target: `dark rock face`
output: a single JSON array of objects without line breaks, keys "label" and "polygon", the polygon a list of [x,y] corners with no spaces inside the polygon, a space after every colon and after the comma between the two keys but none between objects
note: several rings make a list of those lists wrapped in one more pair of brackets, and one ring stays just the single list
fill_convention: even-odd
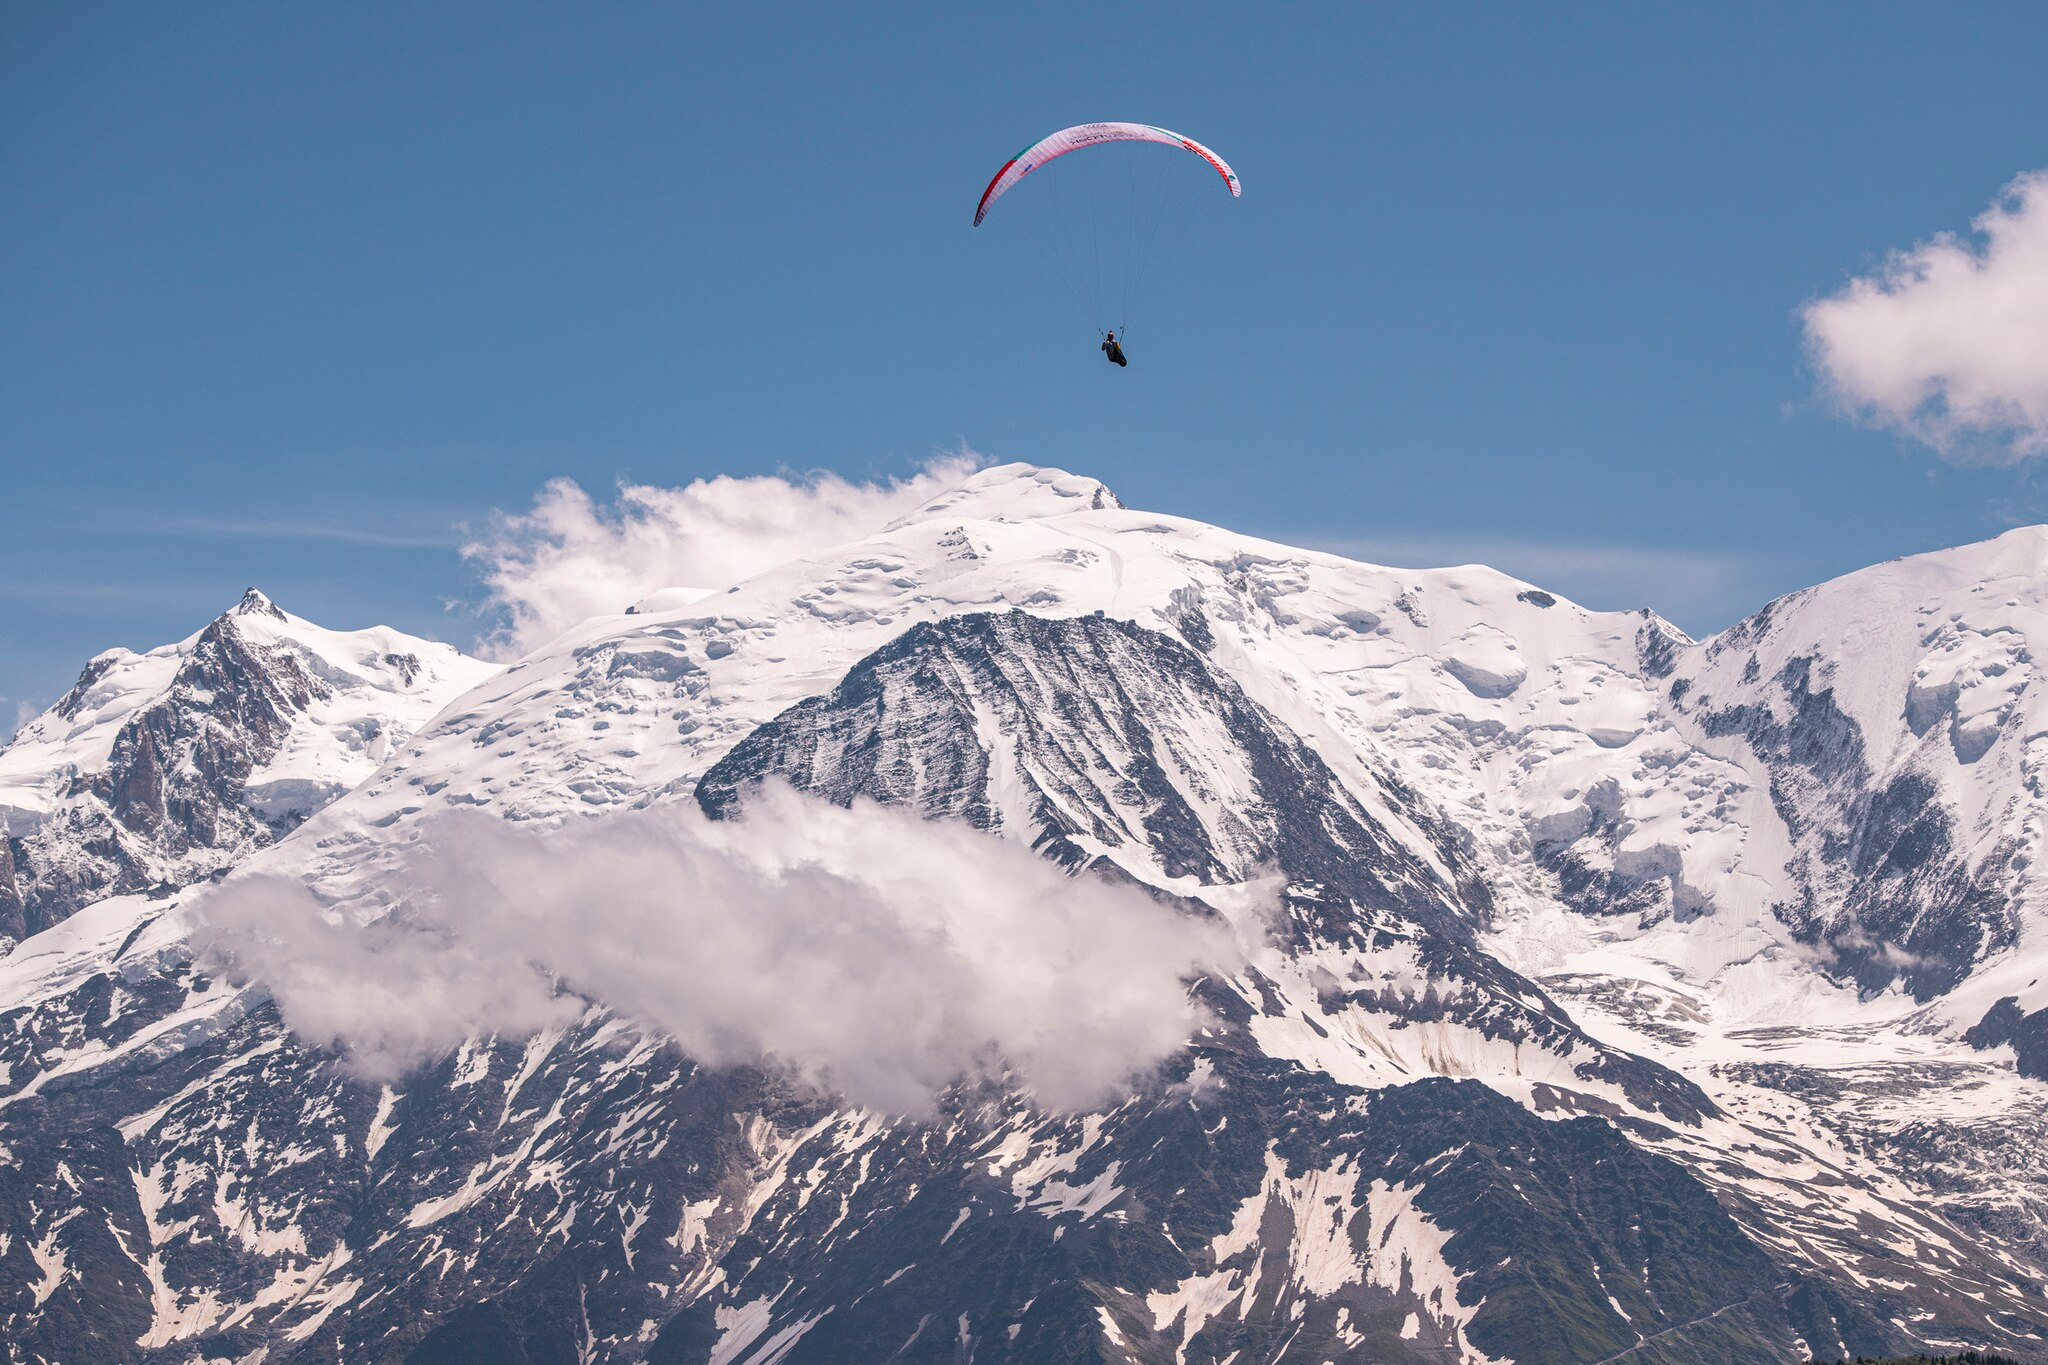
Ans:
[{"label": "dark rock face", "polygon": [[1816,675],[1819,661],[1805,656],[1788,662],[1771,681],[1790,716],[1782,720],[1767,703],[1743,703],[1716,710],[1702,698],[1698,719],[1708,736],[1741,735],[1769,768],[1772,800],[1799,848],[1793,867],[1803,895],[1778,911],[1804,940],[1828,947],[1842,971],[1872,992],[1899,980],[1922,1001],[1954,988],[1984,956],[2014,943],[2018,923],[1999,888],[2003,857],[1972,870],[1956,845],[1952,815],[1936,798],[1929,779],[1909,770],[1881,784],[1870,770],[1861,729],[1835,703],[1832,688]]},{"label": "dark rock face", "polygon": [[[998,826],[987,740],[978,732],[978,705],[1018,756],[1017,780],[1038,847],[1068,866],[1087,861],[1075,839],[1151,852],[1165,875],[1211,882],[1242,878],[1269,864],[1303,887],[1343,888],[1359,906],[1427,922],[1434,932],[1467,943],[1472,926],[1457,893],[1374,822],[1310,748],[1286,735],[1232,683],[1171,637],[1103,617],[1051,620],[1014,612],[962,616],[915,627],[856,666],[832,693],[799,704],[739,744],[700,781],[697,798],[708,814],[730,815],[748,785],[770,775],[843,804],[860,795],[992,829]],[[1454,868],[1471,871],[1457,837],[1406,790],[1384,789],[1435,834],[1439,853]],[[1252,796],[1225,802],[1217,793],[1226,776],[1241,776]],[[1358,919],[1345,911],[1322,927],[1355,942]]]},{"label": "dark rock face", "polygon": [[[1989,1296],[1893,1301],[1790,1263],[1740,1192],[1651,1149],[1713,1113],[1689,1082],[1587,1037],[1550,997],[1483,951],[1484,905],[1458,835],[1396,782],[1362,797],[1191,648],[1126,623],[998,614],[917,627],[861,662],[834,688],[763,725],[703,778],[696,795],[707,812],[736,815],[750,785],[773,777],[844,802],[868,798],[1003,829],[1092,876],[1170,869],[1201,884],[1280,869],[1286,952],[1410,950],[1429,976],[1419,994],[1331,978],[1317,1002],[1330,1020],[1371,1015],[1391,1032],[1455,1026],[1575,1077],[1583,1091],[1535,1087],[1545,1118],[1476,1082],[1433,1077],[1366,1091],[1260,1050],[1255,1029],[1276,1008],[1272,980],[1204,984],[1219,1020],[1137,1095],[1101,1114],[1049,1115],[992,1086],[955,1090],[922,1122],[851,1110],[754,1070],[711,1071],[599,1009],[527,1041],[480,1038],[394,1086],[366,1085],[287,1033],[263,996],[210,980],[138,925],[100,970],[0,1017],[0,1359],[10,1364],[108,1359],[159,1365],[252,1356],[282,1362],[856,1362],[1451,1362],[1485,1355],[1547,1365],[1793,1359],[1799,1341],[1876,1354],[1916,1345],[1895,1318],[1934,1336],[1983,1335]],[[133,744],[137,809],[194,807],[157,755],[198,739],[168,723]],[[1436,866],[1388,829],[1389,811],[1425,832]],[[619,664],[654,675],[679,667],[658,653]],[[225,751],[212,770],[230,791],[238,768]]]},{"label": "dark rock face", "polygon": [[[1311,1362],[1349,1351],[1395,1361],[1456,1361],[1468,1346],[1524,1362],[1584,1362],[1652,1341],[1651,1361],[1784,1357],[1799,1322],[1789,1279],[1683,1168],[1639,1151],[1605,1119],[1543,1120],[1474,1082],[1427,1081],[1367,1095],[1231,1046],[1198,1046],[1152,1094],[1089,1120],[1039,1116],[997,1092],[958,1093],[926,1124],[831,1109],[754,1072],[709,1073],[594,1013],[564,1035],[465,1050],[391,1094],[357,1085],[286,1036],[266,1005],[164,1063],[106,1069],[78,1086],[47,1086],[0,1114],[0,1137],[23,1159],[1,1174],[0,1339],[8,1361],[236,1356],[268,1344],[272,1359],[561,1360],[703,1361],[752,1326],[735,1360],[779,1340],[789,1362],[903,1359],[1039,1362],[1253,1358]],[[206,1293],[225,1304],[267,1302],[172,1341],[166,1297],[204,1322]],[[49,1012],[0,1020],[14,1058],[26,1035],[63,1028]],[[206,993],[173,968],[144,1015]],[[1828,1330],[1870,1350],[1897,1340],[1831,1314]],[[99,1014],[106,982],[66,1006]],[[281,1278],[306,1296],[268,1296]],[[1432,1298],[1432,1274],[1456,1277]]]},{"label": "dark rock face", "polygon": [[1965,1040],[1974,1047],[1986,1049],[2009,1043],[2015,1048],[2018,1073],[2035,1079],[2048,1080],[2048,1008],[2024,1014],[2020,1009],[2016,997],[2007,996],[1998,1001],[1979,1023],[1965,1033]]},{"label": "dark rock face", "polygon": [[0,836],[0,937],[17,938],[26,933],[25,903],[16,869],[20,841],[10,836]]},{"label": "dark rock face", "polygon": [[1655,679],[1667,678],[1674,671],[1679,648],[1685,641],[1681,635],[1661,620],[1645,612],[1649,618],[1637,632],[1636,641],[1639,664],[1646,676]]},{"label": "dark rock face", "polygon": [[1629,854],[1622,847],[1634,828],[1623,812],[1624,800],[1618,784],[1608,778],[1585,791],[1577,820],[1549,837],[1537,837],[1532,850],[1537,863],[1556,875],[1560,900],[1579,913],[1599,917],[1633,915],[1644,928],[1674,914],[1684,918],[1699,907],[1680,879],[1681,863],[1677,849],[1659,848]]},{"label": "dark rock face", "polygon": [[[296,820],[268,821],[241,800],[248,774],[274,756],[289,735],[293,719],[329,690],[288,652],[251,644],[236,628],[232,611],[206,627],[163,698],[125,720],[103,769],[77,777],[73,802],[26,836],[10,838],[0,868],[0,933],[21,937],[57,923],[82,906],[104,897],[194,882],[290,829]],[[96,660],[55,710],[72,718],[106,666]]]},{"label": "dark rock face", "polygon": [[[1409,941],[1441,988],[1410,996],[1332,982],[1324,996],[1418,1021],[1454,1019],[1493,1039],[1582,1053],[1584,1075],[1608,1078],[1677,1120],[1693,1120],[1713,1107],[1691,1083],[1652,1063],[1604,1047],[1582,1033],[1540,988],[1477,948],[1474,933],[1489,904],[1457,837],[1407,789],[1384,779],[1380,795],[1435,837],[1436,853],[1459,878],[1455,885],[1406,849],[1299,738],[1285,733],[1232,682],[1177,640],[1130,623],[1095,617],[1051,620],[1014,612],[960,616],[916,627],[858,664],[832,692],[794,706],[735,747],[699,782],[698,803],[714,817],[735,814],[748,788],[770,776],[843,804],[860,796],[994,829],[1003,823],[990,777],[999,766],[1013,777],[1033,847],[1071,867],[1089,863],[1083,843],[1150,856],[1164,876],[1228,883],[1276,868],[1287,883],[1282,899],[1290,946],[1304,952],[1322,943],[1356,949]],[[1242,795],[1210,802],[1212,784]]]}]

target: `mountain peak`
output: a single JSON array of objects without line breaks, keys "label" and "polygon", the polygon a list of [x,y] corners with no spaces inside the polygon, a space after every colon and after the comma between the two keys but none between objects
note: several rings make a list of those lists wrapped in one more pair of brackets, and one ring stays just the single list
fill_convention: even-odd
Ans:
[{"label": "mountain peak", "polygon": [[[0,962],[0,1137],[36,1198],[0,1202],[0,1235],[54,1287],[0,1306],[7,1336],[48,1359],[94,1356],[102,1319],[185,1358],[288,1342],[332,1356],[402,1340],[419,1358],[550,1351],[571,1321],[588,1352],[676,1359],[1217,1358],[1245,1340],[1378,1343],[1410,1360],[1721,1359],[1893,1354],[1963,1339],[2008,1349],[2037,1342],[2047,1179],[2017,1162],[2048,1121],[2032,1044],[2046,1020],[2037,647],[2048,631],[2038,528],[1807,590],[1696,646],[1653,612],[1596,612],[1484,568],[1388,569],[1127,509],[1097,480],[1014,463],[959,478],[889,530],[787,559],[703,604],[671,588],[559,638],[505,673],[387,629],[336,633],[282,613],[259,591],[185,643],[97,660],[62,710],[0,756],[0,933],[25,944]],[[727,949],[757,899],[659,875],[660,821],[736,811],[741,790],[767,780],[852,807],[956,817],[1242,937],[1192,988],[1207,1019],[1156,1079],[1110,1110],[1065,1117],[985,1076],[924,1124],[793,1092],[773,1069],[717,1065],[631,1008],[646,987],[754,980],[755,1024],[797,1042],[843,1018],[790,966]],[[651,919],[547,915],[508,962],[631,961],[626,991],[535,1034],[458,980],[415,1012],[444,1054],[382,1088],[342,1070],[350,1049],[386,1046],[348,974],[406,965],[351,950],[320,907],[394,908],[442,875],[407,872],[494,820],[545,831],[555,886],[653,886],[651,907],[714,897],[698,957],[649,955]],[[191,887],[231,868],[251,932],[282,945],[283,979],[267,995],[193,959]],[[960,964],[997,1003],[1052,991],[1094,1019],[1073,981],[1007,962],[973,849],[958,854]],[[862,898],[820,919],[791,879],[792,932],[828,934],[845,972],[868,972],[908,929]],[[867,879],[889,851],[735,824],[717,838],[789,839],[806,868]],[[1147,950],[1105,915],[1075,947],[1113,963]],[[474,1246],[440,1297],[411,1288],[450,1246]],[[482,886],[475,932],[503,936],[496,888]],[[575,813],[618,821],[571,853]],[[851,1043],[899,1057],[887,1017]],[[1045,1046],[1093,1046],[1062,1023]],[[113,1135],[83,1161],[77,1133]]]},{"label": "mountain peak", "polygon": [[1013,462],[983,469],[893,523],[890,530],[941,515],[999,521],[1024,521],[1058,516],[1079,510],[1122,509],[1125,504],[1101,481],[1055,468]]},{"label": "mountain peak", "polygon": [[236,605],[223,614],[237,616],[264,615],[280,620],[289,619],[275,603],[256,587],[250,585]]}]

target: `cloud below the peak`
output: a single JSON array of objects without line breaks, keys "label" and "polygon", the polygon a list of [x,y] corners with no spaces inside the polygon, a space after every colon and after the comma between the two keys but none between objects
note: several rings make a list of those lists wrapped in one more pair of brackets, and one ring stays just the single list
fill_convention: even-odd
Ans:
[{"label": "cloud below the peak", "polygon": [[612,503],[601,503],[570,479],[555,479],[540,489],[529,512],[496,515],[487,531],[464,545],[462,553],[477,566],[487,592],[480,611],[494,623],[478,642],[483,652],[498,659],[515,658],[592,616],[612,614],[665,589],[717,590],[800,555],[868,535],[971,475],[983,463],[979,456],[964,452],[934,459],[909,478],[859,483],[831,473],[698,479],[682,487],[621,484]]},{"label": "cloud below the peak", "polygon": [[1807,348],[1827,392],[1846,412],[1920,440],[1957,464],[2009,464],[2048,453],[2048,169],[2018,177],[1973,224],[1981,244],[1946,233],[1889,256],[1880,269],[1801,309]]},{"label": "cloud below the peak", "polygon": [[402,907],[366,924],[291,877],[232,877],[201,900],[198,943],[238,978],[262,981],[291,1029],[312,1043],[337,1047],[364,1080],[391,1080],[481,1034],[515,1036],[574,1021],[592,1000],[665,1037],[705,1065],[766,1064],[888,1112],[923,1113],[942,1089],[961,1079],[1006,1074],[1051,1107],[1080,1108],[1104,1099],[1179,1049],[1199,1020],[1185,978],[1242,963],[1243,949],[1225,922],[1191,916],[1129,886],[1066,874],[1025,847],[967,827],[865,802],[846,809],[776,786],[759,791],[738,820],[713,821],[687,803],[536,830],[467,811],[428,820],[398,867],[379,877],[377,903]]}]

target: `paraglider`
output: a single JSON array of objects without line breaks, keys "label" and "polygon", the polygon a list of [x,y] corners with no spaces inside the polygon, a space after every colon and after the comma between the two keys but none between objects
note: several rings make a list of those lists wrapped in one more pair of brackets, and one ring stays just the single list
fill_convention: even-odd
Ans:
[{"label": "paraglider", "polygon": [[1182,147],[1206,160],[1222,177],[1234,198],[1241,196],[1241,186],[1235,172],[1217,154],[1201,144],[1171,131],[1143,124],[1112,122],[1079,125],[1058,131],[1023,149],[1001,167],[984,192],[975,214],[974,225],[980,226],[995,201],[1031,172],[1068,153],[1086,147],[1121,141],[1150,142]]},{"label": "paraglider", "polygon": [[[1128,338],[1128,312],[1167,219],[1167,199],[1188,176],[1170,157],[1140,176],[1141,157],[1121,163],[1128,202],[1114,203],[1116,185],[1100,183],[1109,178],[1099,163],[1089,162],[1099,180],[1080,178],[1088,193],[1086,208],[1067,206],[1063,175],[1054,175],[1052,191],[1027,196],[1041,201],[1037,211],[1053,220],[1044,224],[1055,261],[1070,288],[1093,316],[1104,356],[1119,368],[1128,365],[1119,333]],[[1072,152],[1114,144],[1158,144],[1192,153],[1217,173],[1234,199],[1242,195],[1236,172],[1213,150],[1178,133],[1147,124],[1104,121],[1064,128],[1027,146],[1002,164],[983,192],[972,221],[978,229],[997,203],[1028,176]],[[1014,214],[1028,235],[1038,235],[1029,211]]]}]

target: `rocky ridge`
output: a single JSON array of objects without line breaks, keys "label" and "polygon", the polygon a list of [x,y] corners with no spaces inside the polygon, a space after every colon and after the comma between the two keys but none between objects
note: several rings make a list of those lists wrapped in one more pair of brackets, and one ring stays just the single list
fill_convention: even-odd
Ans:
[{"label": "rocky ridge", "polygon": [[[10,1358],[463,1360],[483,1351],[538,1360],[1673,1360],[1823,1357],[1977,1345],[2035,1355],[2044,1337],[2044,1173],[2025,1166],[2047,1114],[2026,1041],[2042,1009],[2033,856],[2041,809],[2027,628],[2047,629],[2029,531],[1800,593],[1718,638],[1693,643],[1649,614],[1598,614],[1485,569],[1383,570],[1123,508],[1093,480],[1012,466],[984,472],[891,528],[672,609],[599,620],[474,687],[302,828],[250,859],[345,896],[366,890],[417,822],[453,804],[539,823],[683,800],[729,815],[761,779],[953,817],[1207,914],[1277,868],[1285,913],[1274,956],[1202,988],[1216,1018],[1152,1087],[1097,1115],[1046,1115],[998,1086],[957,1090],[934,1121],[895,1120],[794,1091],[770,1073],[710,1072],[592,1002],[577,1024],[524,1039],[481,1036],[402,1085],[365,1088],[288,1034],[262,993],[208,977],[183,944],[191,891],[95,900],[0,960],[0,1334]],[[226,707],[232,715],[312,716],[275,677]]]},{"label": "rocky ridge", "polygon": [[444,645],[381,629],[338,634],[289,616],[253,588],[234,606],[186,641],[141,655],[115,648],[92,659],[69,692],[0,751],[0,934],[19,940],[106,896],[141,892],[161,896],[226,869],[287,832],[358,782],[446,701],[495,670]]}]

